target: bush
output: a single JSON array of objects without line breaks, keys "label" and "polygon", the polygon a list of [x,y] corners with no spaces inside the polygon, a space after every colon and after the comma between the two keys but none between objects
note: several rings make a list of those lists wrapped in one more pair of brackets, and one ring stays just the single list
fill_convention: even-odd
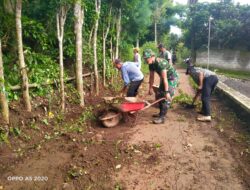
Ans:
[{"label": "bush", "polygon": [[[49,57],[45,55],[38,53],[33,52],[28,48],[26,48],[25,53],[25,61],[27,65],[28,76],[30,84],[35,83],[39,85],[43,83],[50,82],[52,82],[59,79],[59,65],[53,60]],[[11,100],[15,99],[16,100],[20,94],[19,92],[15,92],[10,89],[10,86],[19,85],[21,85],[21,79],[20,70],[18,64],[9,64],[5,69],[5,73],[6,89],[8,93],[8,98]],[[50,88],[49,86],[39,86],[38,88],[34,89],[31,90],[31,94],[34,96],[47,94],[47,93]]]},{"label": "bush", "polygon": [[180,42],[182,43],[178,43],[176,50],[177,61],[178,59],[180,63],[183,63],[183,60],[187,58],[191,55],[190,50],[188,48],[184,47],[184,43]]},{"label": "bush", "polygon": [[141,56],[143,52],[145,49],[150,49],[156,53],[156,56],[158,52],[157,45],[154,43],[156,42],[147,42],[144,44],[143,45],[140,50]]},{"label": "bush", "polygon": [[121,55],[120,59],[123,61],[133,61],[133,45],[131,44],[125,43],[127,42],[122,42],[120,46],[121,53],[119,54]]}]

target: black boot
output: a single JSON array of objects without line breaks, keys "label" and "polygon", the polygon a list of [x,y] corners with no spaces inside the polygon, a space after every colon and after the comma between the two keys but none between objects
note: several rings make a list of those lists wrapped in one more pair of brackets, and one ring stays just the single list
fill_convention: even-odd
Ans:
[{"label": "black boot", "polygon": [[163,124],[165,121],[164,117],[160,117],[158,118],[153,120],[153,123],[156,124]]},{"label": "black boot", "polygon": [[156,118],[160,117],[160,116],[159,112],[158,114],[153,114],[152,117]]}]

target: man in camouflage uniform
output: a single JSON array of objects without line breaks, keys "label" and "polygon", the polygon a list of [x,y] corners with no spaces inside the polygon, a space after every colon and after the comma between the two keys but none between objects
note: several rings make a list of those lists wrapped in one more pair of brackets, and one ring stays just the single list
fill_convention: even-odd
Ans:
[{"label": "man in camouflage uniform", "polygon": [[159,102],[159,106],[160,112],[157,116],[158,116],[154,121],[153,119],[153,123],[158,124],[164,123],[165,118],[168,109],[176,88],[178,84],[178,75],[174,67],[173,66],[169,64],[167,60],[160,58],[156,58],[156,57],[154,53],[151,49],[147,49],[143,52],[143,56],[145,60],[149,66],[150,73],[149,86],[149,94],[152,94],[153,90],[154,76],[155,71],[159,76],[160,78],[160,85],[157,92],[157,99],[159,99],[165,97],[166,99],[162,101]]}]

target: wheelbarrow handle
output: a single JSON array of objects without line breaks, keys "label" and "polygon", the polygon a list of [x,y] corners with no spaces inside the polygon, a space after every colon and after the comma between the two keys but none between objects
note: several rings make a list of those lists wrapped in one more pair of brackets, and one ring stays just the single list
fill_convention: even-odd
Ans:
[{"label": "wheelbarrow handle", "polygon": [[146,109],[159,102],[163,100],[166,100],[166,98],[161,98],[157,100],[152,103],[150,103],[147,101],[144,102],[147,104],[145,107],[140,110],[141,111]]}]

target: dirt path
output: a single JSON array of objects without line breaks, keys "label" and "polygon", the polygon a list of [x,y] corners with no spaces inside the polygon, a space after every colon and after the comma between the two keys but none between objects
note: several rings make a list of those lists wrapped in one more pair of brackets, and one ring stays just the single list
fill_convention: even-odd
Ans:
[{"label": "dirt path", "polygon": [[[133,130],[129,143],[134,146],[138,146],[144,144],[152,145],[157,151],[153,153],[144,153],[136,150],[144,159],[136,161],[128,167],[124,167],[116,176],[116,181],[120,182],[120,186],[124,185],[129,189],[141,190],[154,189],[245,189],[247,188],[243,185],[243,180],[239,177],[236,171],[238,162],[232,154],[232,149],[229,144],[220,137],[215,127],[217,123],[216,121],[209,123],[200,123],[195,120],[197,114],[192,110],[186,110],[179,106],[176,106],[168,112],[166,124],[156,125],[152,124],[152,114],[158,111],[156,108],[147,109],[140,117],[138,124]],[[192,95],[193,91],[189,84],[188,79],[183,70],[179,70],[181,81],[179,88]],[[147,87],[143,86],[143,90],[145,94]],[[147,162],[152,163],[147,165]]]},{"label": "dirt path", "polygon": [[[34,189],[63,190],[108,190],[112,189],[119,190],[125,189],[132,190],[201,189],[250,189],[250,137],[245,134],[250,134],[250,132],[243,132],[243,127],[250,124],[240,122],[232,111],[215,97],[212,101],[213,119],[212,123],[200,123],[195,120],[197,114],[195,110],[186,110],[181,105],[175,104],[173,108],[169,110],[165,124],[157,125],[152,124],[152,114],[158,112],[157,108],[152,107],[139,114],[136,126],[131,128],[125,123],[113,128],[102,128],[99,122],[93,121],[87,125],[83,123],[83,111],[76,107],[69,112],[61,123],[56,122],[46,125],[37,123],[36,127],[22,126],[22,135],[12,137],[10,145],[0,144],[0,190]],[[183,70],[179,70],[181,82],[179,88],[190,95],[194,93]],[[97,111],[100,107],[100,103],[91,101],[88,105],[93,105]],[[141,90],[142,95],[147,93],[146,79]],[[23,138],[29,134],[29,139]],[[147,97],[150,101],[154,97]],[[91,98],[96,101],[96,97]]]}]

